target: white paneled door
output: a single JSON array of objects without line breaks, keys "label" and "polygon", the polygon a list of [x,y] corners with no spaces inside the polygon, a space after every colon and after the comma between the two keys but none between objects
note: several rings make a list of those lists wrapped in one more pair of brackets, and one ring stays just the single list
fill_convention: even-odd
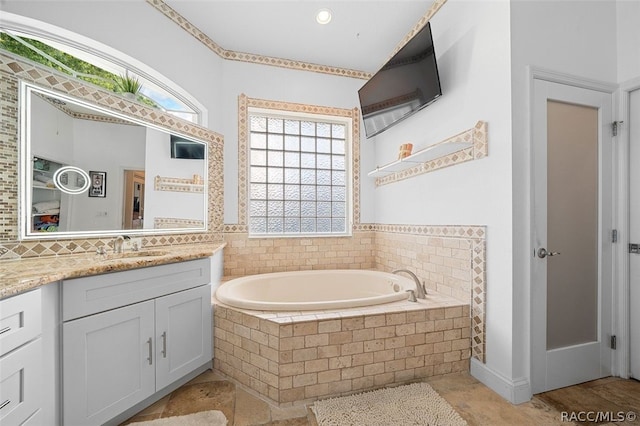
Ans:
[{"label": "white paneled door", "polygon": [[[629,156],[630,192],[629,196],[630,204],[630,231],[629,240],[631,244],[640,244],[640,125],[640,90],[634,90],[630,95],[629,115],[630,119],[629,125],[630,139]],[[630,344],[631,348],[630,355],[630,373],[633,378],[640,379],[640,253],[633,252],[629,254],[630,282]]]},{"label": "white paneled door", "polygon": [[612,177],[611,94],[535,79],[534,83],[532,131],[533,228],[532,243],[532,390],[536,393],[580,383],[610,375],[611,365],[611,350],[609,344],[611,333],[612,252]]}]

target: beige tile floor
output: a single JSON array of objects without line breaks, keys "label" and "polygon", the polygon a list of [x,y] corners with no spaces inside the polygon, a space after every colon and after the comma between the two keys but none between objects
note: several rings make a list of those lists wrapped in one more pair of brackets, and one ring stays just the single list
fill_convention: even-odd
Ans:
[{"label": "beige tile floor", "polygon": [[[442,376],[432,377],[425,380],[472,426],[479,425],[526,425],[539,426],[577,424],[562,420],[561,412],[633,412],[640,415],[640,382],[615,378],[607,378],[537,395],[530,401],[516,406],[509,403],[467,373],[458,373]],[[271,406],[251,392],[215,371],[209,370],[130,419],[124,424],[209,410],[221,410],[227,418],[230,426],[253,426],[264,425],[297,426],[317,426],[312,412],[305,407],[281,408]],[[601,423],[579,423],[593,425],[599,424],[608,425],[640,425],[640,419],[632,422]]]}]

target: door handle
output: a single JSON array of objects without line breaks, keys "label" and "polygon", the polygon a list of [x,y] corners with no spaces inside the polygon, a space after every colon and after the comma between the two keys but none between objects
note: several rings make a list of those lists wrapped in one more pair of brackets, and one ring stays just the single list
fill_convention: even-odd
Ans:
[{"label": "door handle", "polygon": [[560,252],[556,252],[548,251],[544,248],[539,248],[537,252],[537,256],[542,259],[546,257],[550,257],[562,254]]}]

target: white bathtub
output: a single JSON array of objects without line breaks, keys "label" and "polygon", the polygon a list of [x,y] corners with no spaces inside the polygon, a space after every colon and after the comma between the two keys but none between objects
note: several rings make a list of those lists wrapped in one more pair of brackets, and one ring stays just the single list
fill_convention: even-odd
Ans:
[{"label": "white bathtub", "polygon": [[231,280],[221,285],[217,290],[215,295],[220,302],[237,308],[257,310],[278,311],[318,310],[367,306],[407,299],[406,289],[415,289],[415,283],[406,277],[384,272],[361,270],[320,270],[318,271],[308,271],[273,273],[248,276]]}]

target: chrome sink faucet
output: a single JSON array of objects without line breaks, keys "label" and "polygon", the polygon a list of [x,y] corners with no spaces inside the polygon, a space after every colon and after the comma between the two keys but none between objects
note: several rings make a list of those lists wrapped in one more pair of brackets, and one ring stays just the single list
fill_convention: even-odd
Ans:
[{"label": "chrome sink faucet", "polygon": [[392,273],[394,274],[405,273],[409,275],[414,281],[416,285],[416,292],[415,297],[419,299],[425,299],[426,297],[426,291],[424,285],[420,281],[418,277],[411,271],[406,269],[400,269],[398,270],[394,270]]},{"label": "chrome sink faucet", "polygon": [[114,253],[118,254],[123,253],[123,248],[124,240],[129,240],[130,238],[129,236],[125,235],[120,235],[115,238],[113,245],[114,249]]}]

